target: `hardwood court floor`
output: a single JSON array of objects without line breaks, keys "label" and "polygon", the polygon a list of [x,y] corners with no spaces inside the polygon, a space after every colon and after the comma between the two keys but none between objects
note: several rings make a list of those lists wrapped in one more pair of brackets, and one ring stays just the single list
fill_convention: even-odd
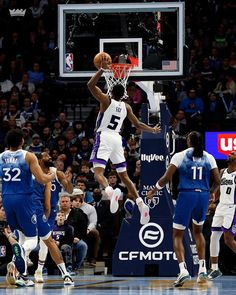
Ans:
[{"label": "hardwood court floor", "polygon": [[64,287],[63,282],[59,276],[49,276],[45,277],[45,284],[37,284],[33,287],[23,288],[18,288],[14,286],[7,286],[4,277],[0,277],[0,295],[35,295],[48,295],[52,294],[57,295],[75,295],[73,294],[82,295],[128,295],[153,295],[155,294],[168,295],[172,294],[177,295],[225,295],[223,294],[232,295],[236,295],[236,276],[224,276],[212,282],[208,282],[204,284],[200,285],[196,283],[196,278],[193,279],[180,288],[173,288],[172,285],[174,278],[137,277],[114,277],[109,275],[105,276],[101,275],[93,275],[89,276],[74,276],[75,283],[75,287]]}]

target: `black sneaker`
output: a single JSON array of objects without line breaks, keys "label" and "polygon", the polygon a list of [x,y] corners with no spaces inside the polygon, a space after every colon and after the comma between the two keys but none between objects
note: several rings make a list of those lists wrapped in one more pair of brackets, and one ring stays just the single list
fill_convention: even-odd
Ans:
[{"label": "black sneaker", "polygon": [[15,257],[13,258],[15,258],[14,262],[17,270],[18,270],[19,273],[24,273],[26,269],[26,264],[24,250],[18,243],[16,243],[12,245],[12,250]]},{"label": "black sneaker", "polygon": [[213,270],[211,269],[208,274],[208,276],[207,276],[209,280],[213,280],[221,276],[222,276],[222,272],[218,269],[217,270]]}]

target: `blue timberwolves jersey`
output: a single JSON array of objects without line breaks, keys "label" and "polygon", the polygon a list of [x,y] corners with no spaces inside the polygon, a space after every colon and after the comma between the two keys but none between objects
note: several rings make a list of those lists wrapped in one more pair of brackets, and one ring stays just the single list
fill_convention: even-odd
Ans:
[{"label": "blue timberwolves jersey", "polygon": [[51,207],[53,208],[57,206],[59,199],[59,194],[61,191],[61,186],[60,182],[56,179],[55,178],[52,182],[51,191]]},{"label": "blue timberwolves jersey", "polygon": [[181,152],[175,154],[172,158],[170,164],[174,165],[178,168],[179,172],[179,183],[178,190],[190,190],[199,189],[203,190],[208,191],[210,187],[210,171],[215,168],[217,168],[216,162],[213,156],[208,153],[204,151],[203,156],[199,158],[193,157],[193,148],[189,148]]},{"label": "blue timberwolves jersey", "polygon": [[2,179],[2,191],[3,195],[26,194],[31,194],[33,191],[33,183],[32,174],[26,161],[25,158],[27,151],[23,150],[11,151],[7,150],[0,154],[0,176]]}]

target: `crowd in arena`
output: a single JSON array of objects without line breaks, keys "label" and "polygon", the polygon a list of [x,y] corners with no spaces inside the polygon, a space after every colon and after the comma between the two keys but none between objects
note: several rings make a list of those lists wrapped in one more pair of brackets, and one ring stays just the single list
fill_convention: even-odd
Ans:
[{"label": "crowd in arena", "polygon": [[[105,194],[96,181],[89,161],[92,149],[95,121],[100,107],[95,106],[85,120],[76,117],[74,121],[67,120],[67,111],[56,101],[62,87],[54,81],[58,73],[57,14],[57,5],[66,2],[57,0],[12,1],[0,0],[0,153],[6,148],[4,139],[9,130],[17,128],[22,129],[24,136],[24,149],[33,153],[48,152],[57,170],[70,173],[73,186],[78,189],[77,194],[60,195],[60,210],[57,216],[55,231],[64,224],[67,208],[80,208],[90,205],[86,223],[75,230],[84,242],[75,257],[64,256],[66,264],[74,270],[80,268],[86,258],[91,266],[95,266],[97,260],[111,258],[122,219],[132,213],[132,206],[126,202],[128,191],[122,184],[110,163],[106,169],[106,173],[110,186],[121,189],[122,193],[119,211],[113,215],[109,212],[109,205]],[[186,0],[186,24],[186,43],[189,49],[187,76],[183,80],[163,82],[163,92],[172,116],[171,123],[173,130],[181,137],[193,129],[203,133],[207,131],[236,131],[236,24],[235,20],[236,4],[229,0],[196,0],[192,6],[192,1]],[[126,122],[123,134],[125,155],[128,166],[128,173],[138,190],[140,178],[140,144],[141,132]],[[142,102],[148,102],[143,92],[131,81],[127,86],[128,100],[135,114],[139,116]],[[230,250],[223,246],[221,265],[223,272],[227,274],[235,274],[236,269],[232,262]],[[209,241],[210,224],[214,210],[214,205],[210,205],[205,228],[205,236]],[[27,9],[24,17],[11,15],[9,9],[16,8]],[[0,257],[0,275],[5,274],[1,267],[11,259],[10,246],[5,260]],[[60,244],[61,250],[64,242],[76,250],[72,239],[68,234],[68,238]],[[70,1],[70,3],[78,3],[90,1]],[[70,225],[76,227],[73,223],[73,217]],[[0,232],[1,241],[3,241],[3,236]],[[1,213],[0,220],[4,219]],[[63,253],[68,253],[64,248]]]}]

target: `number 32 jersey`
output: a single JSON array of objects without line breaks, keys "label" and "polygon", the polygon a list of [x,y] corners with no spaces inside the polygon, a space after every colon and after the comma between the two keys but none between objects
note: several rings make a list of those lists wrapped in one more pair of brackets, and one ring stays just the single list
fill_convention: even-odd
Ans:
[{"label": "number 32 jersey", "polygon": [[106,131],[111,131],[115,132],[120,133],[120,132],[123,122],[127,115],[127,111],[125,103],[121,101],[117,101],[111,98],[111,102],[109,106],[104,113],[100,112],[97,118],[96,125],[96,130],[97,132]]},{"label": "number 32 jersey", "polygon": [[199,189],[204,191],[208,191],[210,187],[210,171],[217,167],[216,161],[212,155],[204,151],[203,156],[199,158],[193,157],[193,148],[189,148],[181,152],[175,154],[172,158],[170,163],[177,167],[179,172],[179,183],[178,190],[190,190]]},{"label": "number 32 jersey", "polygon": [[2,191],[3,195],[26,194],[32,194],[33,190],[33,183],[32,174],[26,161],[25,158],[27,151],[24,150],[10,151],[7,150],[0,154],[0,176],[2,179]]}]

